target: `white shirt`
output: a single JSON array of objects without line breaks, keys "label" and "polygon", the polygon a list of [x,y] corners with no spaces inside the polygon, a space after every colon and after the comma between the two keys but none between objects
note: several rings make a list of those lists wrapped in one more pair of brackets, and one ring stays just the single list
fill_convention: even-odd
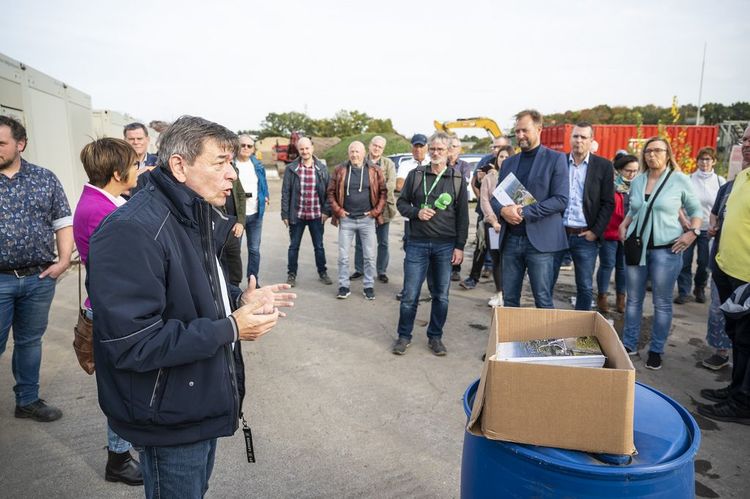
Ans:
[{"label": "white shirt", "polygon": [[697,169],[690,177],[693,185],[694,191],[702,207],[703,219],[701,229],[703,231],[707,231],[709,226],[710,216],[711,210],[716,199],[720,186],[727,182],[725,179],[713,172],[706,174]]},{"label": "white shirt", "polygon": [[[406,160],[401,161],[398,168],[397,173],[397,179],[404,179],[407,177],[408,173],[415,169],[418,166],[428,166],[430,163],[430,159],[428,154],[421,163],[417,162],[415,158],[410,158]],[[409,221],[405,216],[403,219],[405,223]]]},{"label": "white shirt", "polygon": [[245,161],[239,161],[235,162],[239,172],[239,179],[246,194],[246,215],[249,216],[258,213],[258,178],[255,171],[255,167],[251,160]]},{"label": "white shirt", "polygon": [[121,196],[116,197],[104,190],[100,188],[89,183],[85,184],[91,188],[96,190],[103,194],[106,198],[110,200],[116,207],[120,207],[126,203],[126,199]]},{"label": "white shirt", "polygon": [[428,155],[420,164],[413,157],[400,162],[397,172],[397,178],[405,179],[407,177],[408,173],[415,169],[418,166],[426,166],[430,164],[430,159]]}]

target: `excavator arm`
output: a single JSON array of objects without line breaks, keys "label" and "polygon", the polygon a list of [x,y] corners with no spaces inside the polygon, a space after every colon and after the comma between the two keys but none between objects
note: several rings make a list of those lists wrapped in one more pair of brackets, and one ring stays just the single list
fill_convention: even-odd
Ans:
[{"label": "excavator arm", "polygon": [[474,118],[462,118],[452,121],[440,122],[436,120],[434,122],[435,129],[439,131],[449,132],[453,129],[458,128],[481,128],[485,130],[494,138],[500,137],[503,135],[501,129],[494,120],[484,117],[476,117]]}]

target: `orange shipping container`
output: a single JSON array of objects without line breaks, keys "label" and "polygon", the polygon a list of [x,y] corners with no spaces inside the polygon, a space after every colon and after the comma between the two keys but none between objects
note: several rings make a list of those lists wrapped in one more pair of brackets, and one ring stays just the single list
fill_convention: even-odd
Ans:
[{"label": "orange shipping container", "polygon": [[[626,149],[637,142],[638,134],[638,125],[594,125],[594,137],[599,145],[597,154],[611,160],[619,149]],[[700,148],[709,146],[716,148],[718,136],[718,126],[683,126],[671,125],[666,127],[667,131],[671,137],[676,137],[681,130],[686,130],[686,142],[691,145],[691,156],[695,156]],[[541,140],[542,144],[552,149],[566,153],[570,152],[570,137],[574,124],[562,124],[542,129]],[[641,134],[643,139],[658,135],[658,125],[641,125]]]}]

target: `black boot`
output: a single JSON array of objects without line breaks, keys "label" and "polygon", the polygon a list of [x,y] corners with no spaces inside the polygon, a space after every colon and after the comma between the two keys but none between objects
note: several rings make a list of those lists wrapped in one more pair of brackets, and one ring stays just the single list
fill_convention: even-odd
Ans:
[{"label": "black boot", "polygon": [[128,485],[136,486],[137,485],[143,485],[143,478],[140,465],[137,461],[133,459],[129,451],[122,453],[116,453],[108,450],[108,459],[105,471],[105,480],[111,482],[122,482]]}]

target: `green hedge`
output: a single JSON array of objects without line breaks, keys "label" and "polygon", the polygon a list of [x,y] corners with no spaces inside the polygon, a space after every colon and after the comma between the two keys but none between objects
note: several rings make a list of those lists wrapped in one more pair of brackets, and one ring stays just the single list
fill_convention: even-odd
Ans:
[{"label": "green hedge", "polygon": [[403,153],[407,153],[411,151],[411,145],[409,141],[400,135],[389,133],[366,133],[362,134],[343,138],[340,142],[326,151],[322,156],[327,162],[330,171],[337,165],[348,159],[348,147],[350,143],[357,140],[363,142],[366,148],[372,138],[377,135],[383,136],[387,141],[384,155]]}]

